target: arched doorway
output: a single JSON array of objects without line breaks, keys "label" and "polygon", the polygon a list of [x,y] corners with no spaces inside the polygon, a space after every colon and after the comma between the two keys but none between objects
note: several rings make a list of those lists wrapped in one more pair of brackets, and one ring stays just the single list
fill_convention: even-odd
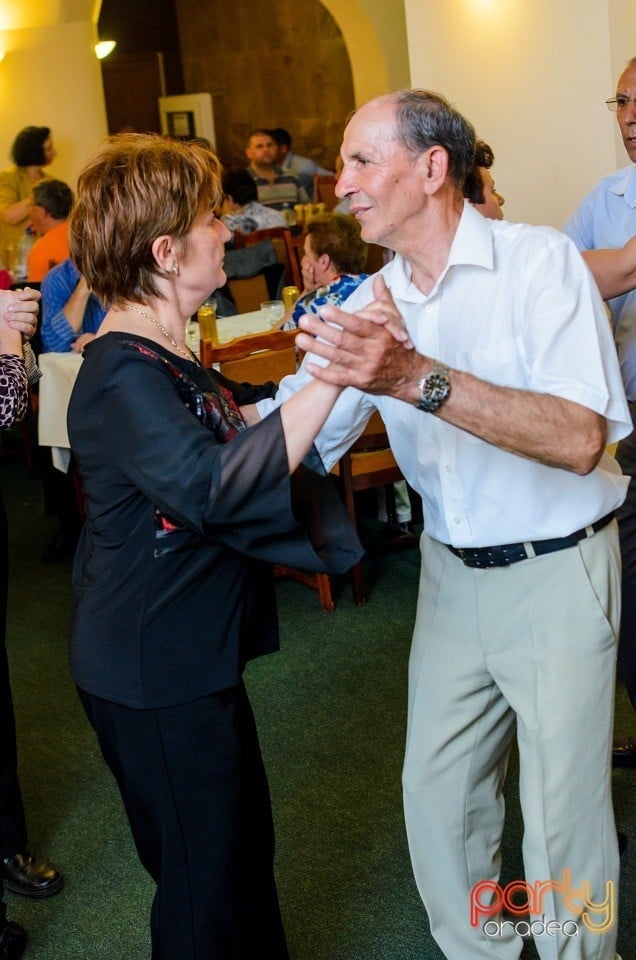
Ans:
[{"label": "arched doorway", "polygon": [[296,0],[279,0],[275,3],[249,0],[228,7],[226,0],[181,0],[176,4],[185,92],[211,91],[213,98],[218,152],[225,163],[245,163],[244,148],[249,131],[257,127],[284,127],[292,133],[294,149],[332,169],[339,148],[345,119],[354,106],[353,82],[348,52],[340,29],[330,12],[319,0],[305,0],[300,8]]}]

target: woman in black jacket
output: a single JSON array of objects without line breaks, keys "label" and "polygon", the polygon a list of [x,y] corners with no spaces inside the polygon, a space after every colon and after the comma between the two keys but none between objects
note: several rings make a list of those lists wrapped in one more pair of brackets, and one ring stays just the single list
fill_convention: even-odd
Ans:
[{"label": "woman in black jacket", "polygon": [[276,649],[278,641],[271,563],[277,560],[306,569],[344,571],[361,553],[328,484],[316,475],[310,501],[318,510],[311,523],[313,543],[299,522],[294,490],[314,437],[339,395],[339,389],[315,382],[267,419],[249,428],[247,407],[273,389],[237,385],[202,367],[185,345],[185,322],[209,294],[226,281],[222,266],[227,230],[213,214],[221,195],[218,161],[205,146],[133,134],[108,140],[83,170],[71,223],[72,256],[91,289],[110,307],[96,339],[88,345],[69,408],[69,435],[83,484],[86,518],[74,566],[75,601],[70,652],[72,674],[105,758],[117,780],[142,862],[157,884],[151,917],[152,957],[171,960],[285,960],[287,952],[273,875],[273,833],[268,789],[251,712],[241,677],[247,659]]}]

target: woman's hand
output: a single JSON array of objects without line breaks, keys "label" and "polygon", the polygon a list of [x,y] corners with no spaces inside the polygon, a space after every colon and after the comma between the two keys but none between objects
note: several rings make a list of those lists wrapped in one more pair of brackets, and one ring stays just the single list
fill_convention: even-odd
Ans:
[{"label": "woman's hand", "polygon": [[41,296],[39,291],[27,287],[21,290],[9,291],[0,291],[0,316],[12,330],[20,332],[25,342],[31,339],[36,332],[40,298]]},{"label": "woman's hand", "polygon": [[301,269],[304,287],[303,294],[315,291],[319,286],[316,281],[313,267],[306,257],[302,260]]}]

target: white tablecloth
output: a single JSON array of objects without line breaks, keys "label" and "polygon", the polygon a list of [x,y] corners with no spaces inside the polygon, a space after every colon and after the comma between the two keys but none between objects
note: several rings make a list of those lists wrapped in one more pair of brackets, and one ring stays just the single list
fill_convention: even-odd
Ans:
[{"label": "white tablecloth", "polygon": [[[70,460],[70,449],[66,421],[67,410],[71,394],[82,360],[81,354],[70,353],[42,353],[39,358],[39,364],[43,374],[40,382],[39,391],[38,441],[41,446],[51,446],[53,462],[56,467],[66,473]],[[260,311],[256,311],[225,318],[218,318],[217,325],[220,341],[225,342],[239,336],[262,332],[269,329],[268,321]]]}]

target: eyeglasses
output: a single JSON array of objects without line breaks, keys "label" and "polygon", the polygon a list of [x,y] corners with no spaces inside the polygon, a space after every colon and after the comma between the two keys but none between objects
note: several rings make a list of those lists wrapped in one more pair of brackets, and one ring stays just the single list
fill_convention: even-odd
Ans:
[{"label": "eyeglasses", "polygon": [[609,110],[613,112],[623,112],[631,102],[636,106],[636,98],[631,98],[624,96],[619,96],[615,98],[609,99],[605,101]]}]

